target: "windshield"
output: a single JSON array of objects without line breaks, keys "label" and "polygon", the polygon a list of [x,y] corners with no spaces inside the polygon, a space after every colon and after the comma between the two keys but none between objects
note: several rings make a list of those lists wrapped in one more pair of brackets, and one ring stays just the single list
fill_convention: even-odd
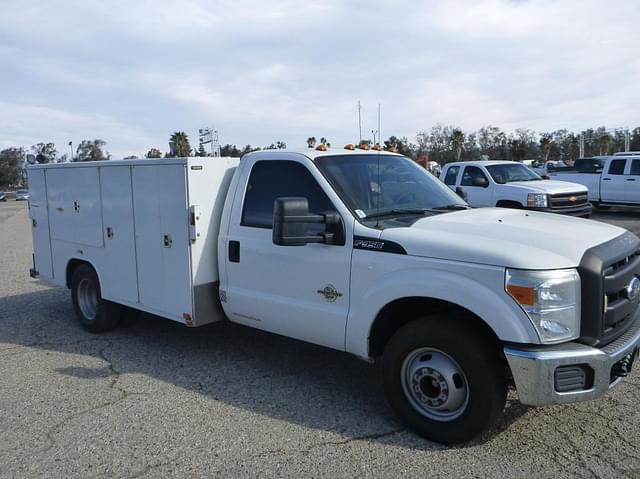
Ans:
[{"label": "windshield", "polygon": [[515,164],[502,164],[485,166],[486,168],[495,182],[501,184],[512,182],[527,181],[534,181],[541,180],[541,177],[531,170],[523,165],[514,163]]},{"label": "windshield", "polygon": [[316,158],[315,163],[348,207],[361,219],[377,217],[383,215],[422,214],[426,211],[434,210],[465,209],[468,205],[447,187],[411,160],[402,156],[379,154],[381,155],[353,155],[327,156]]}]

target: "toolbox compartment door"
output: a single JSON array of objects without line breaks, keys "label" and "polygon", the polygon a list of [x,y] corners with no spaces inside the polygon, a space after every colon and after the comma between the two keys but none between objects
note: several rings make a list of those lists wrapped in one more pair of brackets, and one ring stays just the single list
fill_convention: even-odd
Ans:
[{"label": "toolbox compartment door", "polygon": [[108,281],[103,282],[102,289],[103,296],[112,300],[135,304],[139,302],[136,266],[136,254],[134,230],[134,216],[130,166],[110,166],[100,168],[100,179],[103,215],[105,248],[108,259],[104,264],[104,274]]},{"label": "toolbox compartment door", "polygon": [[190,247],[185,165],[181,164],[170,164],[166,165],[134,165],[132,169],[138,279],[138,286],[141,304],[153,309],[173,319],[182,321],[185,313],[192,317],[192,283],[189,251]]},{"label": "toolbox compartment door", "polygon": [[53,279],[52,259],[48,211],[46,192],[45,169],[28,169],[29,189],[29,214],[32,225],[33,248],[34,256],[33,260],[35,273],[36,271],[39,279],[49,280]]}]

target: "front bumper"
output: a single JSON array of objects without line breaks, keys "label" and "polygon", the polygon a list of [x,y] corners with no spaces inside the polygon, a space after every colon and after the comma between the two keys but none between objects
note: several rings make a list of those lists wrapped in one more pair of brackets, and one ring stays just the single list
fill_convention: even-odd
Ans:
[{"label": "front bumper", "polygon": [[[597,398],[619,383],[622,378],[616,371],[620,370],[621,362],[635,359],[640,345],[640,320],[637,316],[631,328],[616,340],[600,349],[574,342],[561,344],[556,346],[520,348],[505,346],[504,352],[512,373],[520,402],[527,405],[537,406],[585,401]],[[559,392],[556,374],[558,368],[564,369],[574,365],[588,372],[589,381],[583,388],[569,391]]]},{"label": "front bumper", "polygon": [[550,207],[542,208],[524,208],[530,210],[544,212],[560,214],[571,216],[584,217],[590,216],[594,208],[588,203],[585,205],[581,205],[574,207],[558,207],[554,208]]}]

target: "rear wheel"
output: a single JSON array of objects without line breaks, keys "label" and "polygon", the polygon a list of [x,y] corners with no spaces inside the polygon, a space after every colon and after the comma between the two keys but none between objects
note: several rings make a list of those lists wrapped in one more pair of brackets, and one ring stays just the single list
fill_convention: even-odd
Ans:
[{"label": "rear wheel", "polygon": [[468,441],[490,426],[500,414],[506,401],[507,388],[503,362],[499,360],[497,350],[481,328],[469,322],[440,317],[431,317],[411,322],[401,328],[391,339],[385,348],[383,373],[387,399],[400,419],[418,434],[428,439],[445,444],[455,444]]},{"label": "rear wheel", "polygon": [[101,290],[99,280],[93,268],[87,264],[82,264],[76,268],[72,276],[71,283],[72,301],[75,312],[78,319],[83,328],[93,333],[98,333],[108,331],[114,329],[120,319],[121,313],[121,309],[120,305],[103,299],[101,295]]}]

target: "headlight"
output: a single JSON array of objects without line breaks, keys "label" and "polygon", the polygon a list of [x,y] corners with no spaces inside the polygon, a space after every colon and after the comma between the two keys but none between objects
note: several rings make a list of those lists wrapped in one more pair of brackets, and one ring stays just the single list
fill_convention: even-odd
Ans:
[{"label": "headlight", "polygon": [[511,270],[507,268],[505,280],[505,289],[522,307],[532,321],[544,343],[554,343],[578,338],[580,329],[580,277],[575,269],[564,270],[544,271]]},{"label": "headlight", "polygon": [[546,194],[536,193],[529,193],[527,199],[527,206],[531,208],[546,208],[548,205],[548,199]]}]

